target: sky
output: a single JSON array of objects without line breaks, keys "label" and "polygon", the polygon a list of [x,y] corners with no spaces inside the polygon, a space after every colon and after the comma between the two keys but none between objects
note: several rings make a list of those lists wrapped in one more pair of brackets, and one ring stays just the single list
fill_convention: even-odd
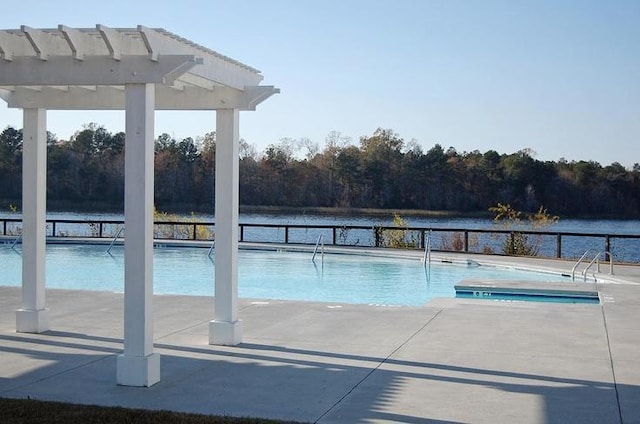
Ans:
[{"label": "sky", "polygon": [[[257,111],[240,113],[240,136],[261,151],[284,138],[309,138],[323,148],[327,134],[336,130],[357,144],[362,136],[371,136],[377,128],[391,129],[406,141],[415,140],[425,152],[436,144],[462,152],[494,150],[509,154],[526,148],[534,151],[538,160],[596,161],[605,166],[617,161],[628,168],[640,160],[640,0],[365,0],[284,0],[130,1],[111,0],[107,2],[22,0],[1,11],[0,29],[14,29],[24,25],[36,28],[55,28],[60,24],[80,28],[94,28],[97,23],[116,28],[160,27],[260,70],[266,85],[274,85],[282,91],[259,105]],[[86,124],[94,121],[111,132],[124,131],[124,112],[86,111],[48,111],[48,129],[60,139],[67,139]],[[178,139],[201,136],[215,129],[215,112],[156,112],[155,134],[167,133]],[[22,127],[22,113],[0,101],[0,130],[7,126]]]}]

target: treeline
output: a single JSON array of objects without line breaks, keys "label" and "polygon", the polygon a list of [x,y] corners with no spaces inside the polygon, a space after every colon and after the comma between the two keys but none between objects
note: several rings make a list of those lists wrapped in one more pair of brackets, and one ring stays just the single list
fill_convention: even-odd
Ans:
[{"label": "treeline", "polygon": [[[254,146],[240,140],[240,202],[244,205],[268,206],[406,209],[469,212],[486,211],[498,202],[508,203],[518,210],[531,211],[542,205],[555,214],[566,216],[605,216],[640,217],[640,165],[636,164],[630,171],[618,163],[602,166],[596,161],[539,161],[529,149],[507,154],[490,151],[457,152],[453,147],[445,149],[437,143],[426,152],[414,141],[406,142],[391,130],[379,129],[371,135],[361,137],[357,145],[336,132],[329,133],[323,148],[310,140],[281,139],[259,154]],[[124,195],[124,133],[111,133],[97,124],[88,124],[67,141],[48,136],[47,190],[49,204],[81,208],[89,204],[107,205],[111,209],[121,209]],[[214,208],[215,150],[215,133],[210,133],[197,139],[176,140],[167,134],[160,135],[155,142],[155,202],[158,209],[209,212]],[[0,135],[0,200],[17,203],[21,197],[22,131],[8,126]]]}]

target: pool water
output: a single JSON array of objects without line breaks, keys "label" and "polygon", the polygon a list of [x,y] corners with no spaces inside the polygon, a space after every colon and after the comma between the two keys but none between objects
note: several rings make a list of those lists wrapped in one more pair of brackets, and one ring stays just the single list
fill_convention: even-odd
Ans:
[{"label": "pool water", "polygon": [[[314,265],[310,253],[239,250],[239,296],[244,298],[292,300],[391,305],[422,305],[436,297],[455,297],[454,285],[464,279],[481,279],[555,281],[570,280],[555,274],[546,274],[484,266],[472,266],[448,264],[432,264],[428,272],[418,259],[388,258],[339,254],[324,254],[324,261],[318,256]],[[58,288],[122,292],[124,288],[124,248],[115,246],[108,256],[105,246],[85,245],[48,245],[46,260],[46,284],[48,288]],[[154,293],[213,296],[215,253],[210,260],[206,248],[155,248],[154,253]],[[0,248],[0,285],[21,286],[22,255],[9,248]]]}]

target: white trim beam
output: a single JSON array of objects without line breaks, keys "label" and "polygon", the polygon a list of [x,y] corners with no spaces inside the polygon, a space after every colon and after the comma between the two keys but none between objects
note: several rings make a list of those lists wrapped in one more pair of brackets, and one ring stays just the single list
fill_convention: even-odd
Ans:
[{"label": "white trim beam", "polygon": [[[26,108],[41,107],[51,110],[123,110],[125,103],[125,95],[121,86],[69,86],[67,91],[51,90],[44,89],[38,92],[26,87],[17,87],[12,90],[1,94],[10,108]],[[279,93],[279,89],[269,86],[248,87],[245,92],[225,87],[218,86],[211,90],[185,85],[178,87],[169,87],[162,85],[156,85],[156,110],[209,110],[224,109],[229,107],[240,110],[255,110],[258,104],[274,94]]]},{"label": "white trim beam", "polygon": [[111,58],[115,60],[120,60],[122,56],[122,46],[123,42],[122,39],[123,37],[121,33],[111,28],[99,24],[95,26],[99,32],[109,52]]},{"label": "white trim beam", "polygon": [[76,29],[71,28],[64,25],[59,25],[58,28],[61,33],[62,33],[70,48],[71,49],[73,58],[77,60],[83,60],[89,49],[91,42],[88,35],[82,33]]},{"label": "white trim beam", "polygon": [[123,56],[119,62],[105,56],[88,56],[82,61],[76,60],[69,56],[49,56],[47,62],[31,57],[14,57],[11,62],[6,62],[2,65],[3,71],[0,75],[0,85],[26,86],[33,85],[119,85],[137,83],[164,83],[166,77],[173,79],[177,78],[181,73],[187,72],[199,63],[193,55],[167,55],[160,58],[158,62],[151,62],[146,56]]},{"label": "white trim beam", "polygon": [[12,61],[14,56],[19,56],[24,55],[27,47],[25,39],[23,37],[19,37],[9,33],[0,31],[0,59],[7,61]]},{"label": "white trim beam", "polygon": [[149,59],[153,61],[158,61],[158,57],[162,40],[159,40],[159,35],[157,32],[153,31],[146,27],[139,25],[137,28],[141,36],[146,48],[149,53]]},{"label": "white trim beam", "polygon": [[175,54],[191,54],[195,56],[203,58],[203,66],[196,67],[190,72],[193,74],[229,87],[242,90],[245,86],[258,85],[263,80],[263,76],[258,71],[232,59],[198,45],[175,35],[165,30],[159,29],[148,29],[147,35],[154,33],[158,35],[155,42],[163,44],[160,48],[160,57],[165,50]]},{"label": "white trim beam", "polygon": [[276,88],[273,86],[249,86],[245,88],[243,95],[246,106],[245,110],[256,110],[257,105],[261,103],[273,95],[280,93],[280,89]]},{"label": "white trim beam", "polygon": [[25,35],[27,39],[32,47],[38,58],[44,61],[48,60],[48,48],[52,43],[52,36],[49,34],[47,34],[40,30],[23,25],[22,24],[21,30]]}]

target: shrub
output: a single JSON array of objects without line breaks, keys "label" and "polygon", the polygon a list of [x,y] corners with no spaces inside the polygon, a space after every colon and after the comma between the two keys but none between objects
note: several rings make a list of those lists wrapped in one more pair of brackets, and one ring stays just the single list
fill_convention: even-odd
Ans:
[{"label": "shrub", "polygon": [[[394,212],[393,219],[393,226],[399,228],[395,229],[386,229],[380,231],[380,246],[384,247],[401,248],[414,248],[419,247],[419,236],[414,232],[408,230],[408,223],[398,214]],[[375,231],[379,231],[378,227]]]},{"label": "shrub", "polygon": [[495,206],[488,209],[495,214],[493,221],[504,229],[511,231],[504,239],[502,245],[503,253],[510,255],[537,256],[539,253],[542,240],[541,235],[529,234],[524,234],[523,231],[541,231],[558,222],[560,217],[551,215],[541,206],[535,213],[526,215],[526,224],[522,219],[522,212],[516,210],[508,204],[499,203]]},{"label": "shrub", "polygon": [[[153,216],[154,214],[154,222],[173,222],[177,224],[158,224],[154,225],[154,238],[177,239],[194,239],[194,227],[191,223],[198,222],[193,211],[189,217],[159,211],[154,207]],[[215,232],[211,230],[206,226],[195,225],[195,239],[200,240],[210,240],[215,238]]]}]

